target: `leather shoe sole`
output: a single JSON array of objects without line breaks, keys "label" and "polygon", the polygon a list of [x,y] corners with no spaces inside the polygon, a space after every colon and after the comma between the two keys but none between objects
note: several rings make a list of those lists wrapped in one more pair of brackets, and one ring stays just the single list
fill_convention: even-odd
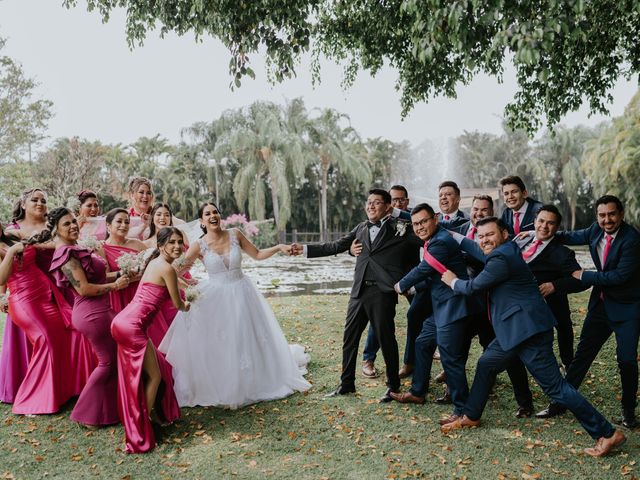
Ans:
[{"label": "leather shoe sole", "polygon": [[408,403],[419,404],[421,405],[425,403],[425,397],[419,397],[414,395],[409,392],[400,393],[390,392],[390,397],[394,400],[400,403]]},{"label": "leather shoe sole", "polygon": [[393,395],[398,393],[400,392],[395,392],[390,389],[387,389],[387,390],[383,396],[379,399],[379,403],[388,403],[394,400]]},{"label": "leather shoe sole", "polygon": [[368,378],[375,378],[379,377],[380,374],[376,369],[373,362],[369,361],[364,361],[362,365],[362,375]]},{"label": "leather shoe sole", "polygon": [[454,414],[452,414],[447,417],[442,418],[438,420],[438,423],[442,426],[453,422],[460,418],[460,415]]},{"label": "leather shoe sole", "polygon": [[458,418],[454,421],[441,426],[441,431],[445,434],[457,429],[467,428],[471,428],[476,427],[480,425],[480,420],[472,420],[465,416],[463,416]]}]

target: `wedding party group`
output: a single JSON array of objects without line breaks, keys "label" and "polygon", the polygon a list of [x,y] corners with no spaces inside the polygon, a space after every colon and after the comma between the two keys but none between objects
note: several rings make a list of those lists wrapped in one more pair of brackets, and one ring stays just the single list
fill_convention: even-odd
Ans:
[{"label": "wedding party group", "polygon": [[[7,313],[0,358],[0,401],[11,404],[15,414],[32,416],[55,413],[77,396],[69,418],[89,428],[121,423],[124,428],[127,453],[141,453],[153,450],[164,426],[180,418],[180,407],[200,405],[236,408],[257,402],[282,398],[311,387],[304,376],[309,358],[301,345],[288,345],[272,310],[241,268],[243,252],[259,261],[280,252],[289,254],[293,247],[284,245],[258,250],[238,229],[222,229],[221,213],[215,203],[205,202],[198,210],[199,237],[189,245],[186,235],[174,225],[184,223],[173,217],[170,205],[154,202],[151,180],[139,176],[129,181],[130,208],[114,208],[101,217],[97,193],[89,191],[79,192],[77,206],[48,209],[46,191],[36,188],[24,192],[16,202],[11,222],[0,226],[0,287],[2,291],[2,310]],[[209,277],[199,283],[188,273],[195,261],[202,261]],[[211,373],[225,371],[224,377]]]},{"label": "wedding party group", "polygon": [[[367,377],[378,376],[374,361],[380,349],[386,366],[386,393],[379,401],[424,404],[429,387],[433,357],[437,348],[444,372],[438,376],[446,382],[448,395],[438,401],[453,403],[452,413],[439,421],[443,433],[478,426],[497,375],[506,369],[511,381],[519,418],[534,416],[533,396],[527,379],[530,374],[550,400],[548,407],[534,415],[539,418],[551,418],[569,410],[597,443],[584,451],[595,458],[606,455],[626,441],[625,433],[611,424],[578,390],[602,346],[614,333],[621,384],[622,417],[615,422],[631,431],[639,426],[635,413],[638,385],[638,342],[640,334],[640,233],[624,221],[624,207],[617,197],[606,194],[595,201],[595,222],[588,228],[575,231],[559,231],[563,216],[555,205],[545,205],[530,198],[522,178],[510,175],[499,180],[504,208],[500,217],[494,215],[494,199],[487,195],[474,196],[469,215],[460,210],[460,189],[454,181],[441,182],[438,189],[438,211],[425,202],[409,208],[409,194],[402,185],[370,190],[365,208],[367,219],[339,240],[318,245],[293,245],[292,253],[315,257],[348,252],[357,257],[351,294],[347,309],[343,341],[342,372],[339,385],[327,397],[354,394],[359,343],[368,324],[361,374]],[[586,316],[575,352],[568,295],[592,288]],[[394,321],[399,294],[407,297],[409,303],[404,361],[400,368]],[[483,349],[470,388],[465,373],[471,341],[477,335]],[[596,269],[588,272],[578,264],[574,251],[566,245],[587,245]],[[401,378],[412,376],[410,390],[401,392]],[[555,328],[562,366],[553,354]]]},{"label": "wedding party group", "polygon": [[[0,288],[4,289],[3,309],[7,314],[0,360],[0,401],[11,404],[15,415],[52,414],[77,396],[70,419],[91,428],[119,423],[124,426],[127,453],[152,451],[164,426],[180,418],[180,407],[207,406],[234,408],[306,391],[312,386],[304,377],[309,358],[301,345],[289,345],[268,303],[241,270],[243,253],[259,261],[280,253],[311,258],[344,254],[355,257],[354,277],[344,324],[341,383],[326,396],[327,401],[355,393],[359,343],[368,326],[361,371],[368,378],[379,376],[374,362],[380,349],[386,368],[386,391],[380,402],[426,403],[434,356],[438,353],[444,372],[437,377],[446,383],[447,393],[440,401],[452,403],[452,413],[439,421],[443,433],[478,426],[497,375],[506,369],[518,407],[516,417],[550,418],[569,410],[596,443],[584,452],[600,458],[625,443],[626,435],[603,416],[578,389],[606,340],[614,333],[621,384],[622,417],[616,423],[627,429],[637,429],[638,349],[640,325],[640,233],[624,221],[624,208],[619,199],[608,194],[595,201],[595,223],[585,230],[560,231],[562,216],[557,207],[532,200],[521,178],[509,176],[499,181],[504,207],[501,217],[494,214],[494,199],[488,195],[474,196],[469,215],[460,209],[460,188],[451,180],[439,184],[437,209],[424,202],[409,208],[409,194],[403,185],[370,189],[364,209],[366,219],[338,240],[317,244],[281,244],[259,250],[239,229],[223,228],[220,209],[211,201],[199,207],[197,225],[202,234],[190,242],[167,204],[154,202],[151,180],[138,176],[129,182],[130,206],[100,213],[98,193],[80,191],[77,206],[48,209],[46,191],[31,188],[17,200],[12,221],[0,227]],[[568,295],[593,288],[579,339],[575,349]],[[406,342],[401,366],[395,325],[398,297],[408,299]],[[465,373],[472,341],[476,335],[483,349],[470,387]],[[588,245],[596,270],[583,270],[569,245]],[[529,373],[551,401],[545,409],[535,414]],[[202,262],[208,278],[198,281],[189,272],[197,260]],[[411,377],[411,388],[401,392],[401,379]],[[561,364],[554,355],[555,329]]]}]

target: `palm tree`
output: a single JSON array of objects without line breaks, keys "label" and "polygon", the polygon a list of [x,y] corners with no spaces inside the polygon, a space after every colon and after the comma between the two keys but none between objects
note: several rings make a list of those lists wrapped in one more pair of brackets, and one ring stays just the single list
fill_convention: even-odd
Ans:
[{"label": "palm tree", "polygon": [[[309,146],[314,153],[316,161],[315,166],[318,170],[320,179],[319,214],[319,219],[321,238],[324,242],[328,239],[327,193],[330,171],[336,169],[358,188],[370,185],[372,181],[372,174],[365,150],[356,131],[348,123],[350,117],[328,108],[320,111],[318,116],[310,120],[307,124]],[[343,121],[347,121],[347,126],[342,126]]]}]

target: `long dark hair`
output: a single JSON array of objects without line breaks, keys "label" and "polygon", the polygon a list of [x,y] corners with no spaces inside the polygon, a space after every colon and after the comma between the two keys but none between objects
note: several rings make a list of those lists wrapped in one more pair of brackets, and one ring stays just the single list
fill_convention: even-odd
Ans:
[{"label": "long dark hair", "polygon": [[172,226],[168,227],[164,227],[158,231],[157,236],[157,246],[149,257],[145,265],[145,269],[149,262],[156,258],[160,255],[160,247],[164,246],[169,240],[173,234],[177,234],[181,236],[184,242],[184,235],[182,231],[176,227]]},{"label": "long dark hair", "polygon": [[155,214],[157,210],[161,208],[165,208],[169,211],[170,217],[170,226],[173,226],[173,214],[171,209],[169,205],[165,203],[160,203],[155,203],[149,215],[151,220],[150,222],[149,233],[147,239],[154,237],[156,233],[156,227],[153,220]]},{"label": "long dark hair", "polygon": [[47,197],[47,192],[40,188],[33,188],[28,190],[23,191],[21,195],[14,204],[12,214],[12,223],[15,223],[20,220],[24,219],[26,215],[26,211],[22,204],[28,200],[35,192],[39,191],[43,193],[46,199]]},{"label": "long dark hair", "polygon": [[41,232],[33,235],[25,241],[25,245],[32,245],[38,243],[43,243],[49,241],[55,236],[55,232],[60,219],[66,215],[74,213],[69,208],[65,207],[57,207],[48,213],[47,217],[46,228]]},{"label": "long dark hair", "polygon": [[[105,220],[106,225],[110,225],[118,214],[123,213],[127,215],[127,217],[130,217],[129,213],[126,209],[118,207],[110,210],[106,215]],[[105,240],[109,238],[110,234],[108,228],[107,230]]]},{"label": "long dark hair", "polygon": [[[221,216],[221,212],[218,206],[213,202],[206,202],[200,206],[197,213],[198,214],[198,218],[201,219],[205,208],[208,206],[214,206]],[[201,224],[200,227],[203,232],[203,236],[206,235],[207,231],[205,226]]]}]

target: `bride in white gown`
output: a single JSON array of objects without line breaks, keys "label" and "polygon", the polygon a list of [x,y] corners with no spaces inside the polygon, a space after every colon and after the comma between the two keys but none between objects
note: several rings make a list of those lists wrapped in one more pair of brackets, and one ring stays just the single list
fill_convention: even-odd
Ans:
[{"label": "bride in white gown", "polygon": [[200,294],[188,312],[178,312],[159,348],[173,367],[174,388],[180,406],[211,405],[235,408],[261,401],[283,398],[295,392],[308,390],[312,385],[303,378],[309,359],[301,345],[288,345],[281,329],[270,307],[251,281],[241,271],[242,251],[259,260],[265,259],[280,251],[290,255],[290,246],[281,245],[259,250],[237,229],[221,229],[219,208],[209,202],[199,209],[200,222],[206,234],[191,245],[186,255],[188,263],[201,258],[209,275],[208,279],[200,282],[198,286]]}]

